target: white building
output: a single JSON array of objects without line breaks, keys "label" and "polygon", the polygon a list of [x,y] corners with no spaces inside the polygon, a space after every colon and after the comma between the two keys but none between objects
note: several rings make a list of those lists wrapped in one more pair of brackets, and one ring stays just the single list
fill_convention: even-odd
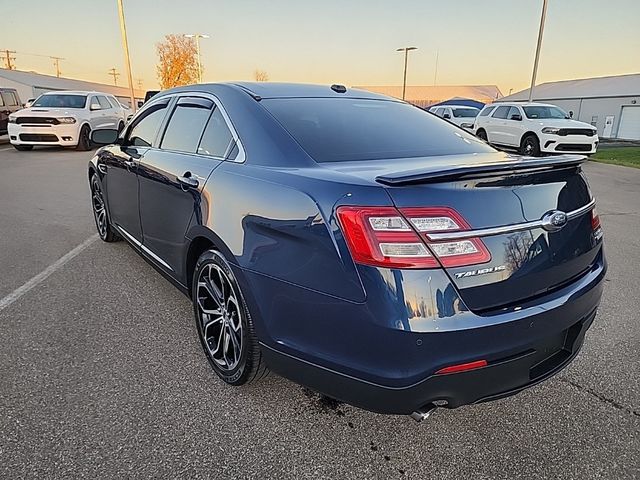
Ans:
[{"label": "white building", "polygon": [[[614,138],[636,140],[640,140],[640,74],[623,75],[545,83],[538,85],[534,88],[533,100],[555,105],[568,112],[573,112],[573,118],[590,124],[596,127],[601,138]],[[529,89],[504,97],[497,101],[527,101],[529,93]]]},{"label": "white building", "polygon": [[[102,92],[114,95],[122,104],[130,106],[130,92],[128,87],[117,86],[85,81],[81,80],[58,77],[29,72],[0,68],[0,87],[11,88],[16,88],[22,102],[26,102],[30,98],[35,98],[41,94],[52,91],[68,90],[81,91],[95,91]],[[144,100],[144,91],[140,90],[134,90],[136,100]]]},{"label": "white building", "polygon": [[[502,97],[502,94],[496,85],[475,85],[477,86],[455,85],[421,86],[412,86],[406,85],[405,100],[410,103],[423,108],[449,100],[456,97],[475,100],[484,103],[490,103]],[[353,88],[361,89],[397,98],[402,98],[402,94],[403,86],[354,86]]]}]

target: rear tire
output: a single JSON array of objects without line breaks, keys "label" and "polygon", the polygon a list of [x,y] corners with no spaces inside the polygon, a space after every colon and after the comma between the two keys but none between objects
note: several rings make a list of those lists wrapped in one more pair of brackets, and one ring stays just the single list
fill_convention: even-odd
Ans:
[{"label": "rear tire", "polygon": [[14,144],[13,146],[16,150],[21,151],[30,151],[33,149],[33,145],[16,145]]},{"label": "rear tire", "polygon": [[521,141],[520,152],[522,155],[538,157],[541,154],[540,149],[540,145],[538,137],[534,134],[529,134],[524,137]]},{"label": "rear tire", "polygon": [[90,137],[91,131],[89,125],[83,125],[80,131],[77,145],[75,150],[82,151],[87,151],[91,149],[91,142]]},{"label": "rear tire", "polygon": [[205,354],[214,372],[227,384],[238,386],[258,380],[266,376],[269,371],[265,364],[255,332],[252,318],[239,286],[231,269],[220,253],[214,250],[207,250],[200,256],[195,266],[192,285],[192,297],[197,330]]},{"label": "rear tire", "polygon": [[476,134],[477,137],[486,142],[488,142],[487,134],[486,134],[485,130],[481,129],[479,129]]}]

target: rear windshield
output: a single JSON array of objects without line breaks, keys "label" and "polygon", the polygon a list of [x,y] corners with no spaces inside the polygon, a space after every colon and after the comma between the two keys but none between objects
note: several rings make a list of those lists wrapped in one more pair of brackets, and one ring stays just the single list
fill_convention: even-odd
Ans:
[{"label": "rear windshield", "polygon": [[453,113],[454,117],[474,118],[478,115],[479,111],[475,109],[453,109]]},{"label": "rear windshield", "polygon": [[81,95],[57,94],[51,95],[42,95],[33,103],[32,107],[42,107],[65,108],[78,108],[80,109],[85,107],[86,99],[88,97]]},{"label": "rear windshield", "polygon": [[478,153],[493,152],[492,148],[461,129],[419,108],[403,103],[391,101],[339,98],[286,98],[282,99],[264,99],[260,102],[289,132],[300,145],[318,162],[334,162]]},{"label": "rear windshield", "polygon": [[567,114],[564,111],[557,107],[543,106],[525,106],[523,108],[527,117],[530,119],[560,119],[569,118]]}]

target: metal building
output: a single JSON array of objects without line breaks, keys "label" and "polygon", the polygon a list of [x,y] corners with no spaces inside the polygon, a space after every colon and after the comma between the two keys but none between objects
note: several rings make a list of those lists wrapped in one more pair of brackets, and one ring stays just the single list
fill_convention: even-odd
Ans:
[{"label": "metal building", "polygon": [[[480,85],[476,86],[454,85],[422,86],[408,86],[406,87],[405,98],[406,101],[417,106],[424,108],[458,97],[475,100],[484,103],[490,103],[502,97],[502,94],[496,85]],[[402,93],[403,87],[401,86],[355,86],[352,88],[357,88],[398,98],[402,98]]]},{"label": "metal building", "polygon": [[[590,124],[598,129],[598,135],[602,138],[613,138],[635,140],[640,140],[640,74],[630,74],[613,76],[543,83],[534,88],[533,100],[556,105],[567,112],[573,112],[573,118]],[[527,101],[529,93],[529,89],[504,97],[497,101]]]},{"label": "metal building", "polygon": [[[78,91],[95,91],[102,92],[114,95],[122,104],[130,106],[130,92],[128,87],[123,87],[67,78],[46,75],[30,72],[0,68],[0,87],[11,88],[16,88],[22,102],[26,102],[30,98],[34,98],[43,93],[51,91],[71,90]],[[134,90],[136,100],[144,100],[144,91],[140,90]]]}]

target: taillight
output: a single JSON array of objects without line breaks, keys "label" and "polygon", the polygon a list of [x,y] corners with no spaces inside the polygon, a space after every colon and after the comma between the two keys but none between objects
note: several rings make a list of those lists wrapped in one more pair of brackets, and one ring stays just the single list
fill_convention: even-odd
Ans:
[{"label": "taillight", "polygon": [[595,231],[599,228],[601,227],[599,216],[596,211],[595,206],[591,211],[591,220],[592,230]]},{"label": "taillight", "polygon": [[434,268],[440,266],[433,253],[444,267],[451,267],[488,262],[491,257],[481,240],[476,238],[453,241],[434,242],[429,239],[428,233],[467,230],[469,226],[462,216],[452,209],[446,207],[426,208],[405,208],[398,210],[393,207],[357,207],[345,206],[338,209],[337,213],[348,245],[353,257],[356,262],[369,265],[399,268]]}]

